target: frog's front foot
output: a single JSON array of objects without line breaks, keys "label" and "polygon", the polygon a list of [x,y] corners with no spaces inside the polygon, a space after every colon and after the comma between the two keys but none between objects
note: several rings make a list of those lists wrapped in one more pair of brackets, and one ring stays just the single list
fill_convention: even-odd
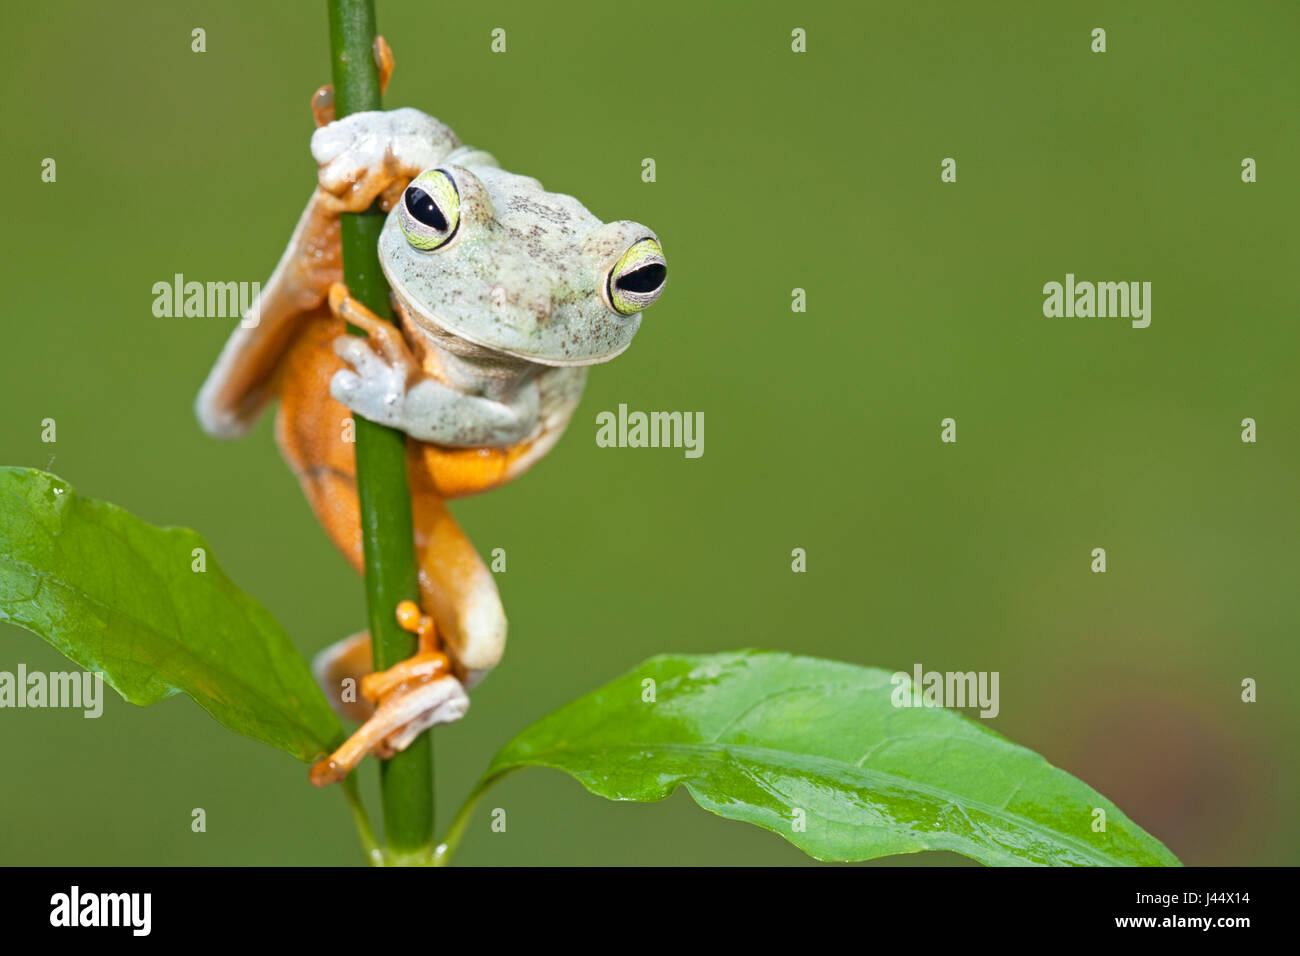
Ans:
[{"label": "frog's front foot", "polygon": [[415,655],[389,669],[367,675],[360,682],[361,696],[377,706],[372,715],[337,751],[311,767],[310,781],[319,788],[341,780],[370,752],[384,760],[407,748],[421,732],[435,725],[460,720],[468,710],[469,700],[460,681],[453,675],[450,659],[439,650],[432,618],[421,613],[413,601],[403,601],[397,608],[398,623],[405,629],[419,635],[419,646]]},{"label": "frog's front foot", "polygon": [[331,379],[331,395],[354,412],[371,421],[401,429],[406,423],[406,398],[409,383],[420,375],[418,366],[401,334],[394,325],[379,318],[354,299],[342,284],[336,283],[330,288],[329,303],[334,314],[367,332],[367,337],[340,335],[334,342],[334,351],[352,367],[338,370]]},{"label": "frog's front foot", "polygon": [[[391,208],[411,179],[436,164],[459,143],[452,131],[434,118],[412,107],[395,110],[355,113],[329,123],[314,132],[311,142],[311,151],[319,167],[318,182],[325,200],[335,212],[362,212],[381,197],[384,208]],[[326,115],[325,105],[317,103],[314,108],[319,118]]]}]

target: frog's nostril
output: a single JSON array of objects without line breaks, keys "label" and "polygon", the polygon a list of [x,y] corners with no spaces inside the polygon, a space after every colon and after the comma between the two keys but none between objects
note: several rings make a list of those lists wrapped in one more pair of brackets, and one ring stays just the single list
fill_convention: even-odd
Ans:
[{"label": "frog's nostril", "polygon": [[644,294],[652,292],[660,287],[666,279],[666,265],[662,263],[651,263],[622,275],[616,279],[615,286],[622,291]]}]

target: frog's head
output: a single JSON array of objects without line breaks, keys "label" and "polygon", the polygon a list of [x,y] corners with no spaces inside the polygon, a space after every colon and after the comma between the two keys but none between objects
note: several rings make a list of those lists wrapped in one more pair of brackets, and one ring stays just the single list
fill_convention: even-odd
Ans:
[{"label": "frog's head", "polygon": [[603,224],[572,197],[545,191],[537,180],[500,170],[489,155],[464,146],[450,154],[443,163],[416,176],[390,214],[379,240],[380,262],[391,287],[411,320],[434,331],[445,331],[470,342],[547,366],[586,365],[610,360],[627,348],[640,325],[641,311],[655,301],[664,287],[667,267],[659,242],[651,229],[627,220]]}]

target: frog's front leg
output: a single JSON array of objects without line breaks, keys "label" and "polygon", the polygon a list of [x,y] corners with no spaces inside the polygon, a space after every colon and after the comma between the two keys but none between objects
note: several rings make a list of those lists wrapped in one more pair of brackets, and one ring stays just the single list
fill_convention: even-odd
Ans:
[{"label": "frog's front leg", "polygon": [[345,287],[337,283],[330,289],[330,307],[338,317],[367,331],[369,339],[344,335],[335,340],[335,352],[354,368],[337,371],[331,381],[331,396],[362,417],[400,430],[417,440],[449,447],[505,447],[523,440],[538,426],[539,392],[535,382],[524,382],[506,402],[461,392],[423,374],[400,332],[390,323],[383,321],[350,296]]}]

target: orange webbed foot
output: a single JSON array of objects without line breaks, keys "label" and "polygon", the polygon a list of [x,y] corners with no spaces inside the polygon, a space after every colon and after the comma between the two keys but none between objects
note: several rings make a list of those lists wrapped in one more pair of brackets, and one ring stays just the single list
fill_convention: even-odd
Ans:
[{"label": "orange webbed foot", "polygon": [[410,601],[402,601],[396,611],[399,626],[419,636],[419,647],[415,655],[386,670],[368,675],[361,682],[361,695],[377,704],[376,712],[334,753],[311,768],[310,781],[319,788],[341,780],[370,752],[384,760],[405,749],[423,730],[440,723],[447,723],[460,719],[468,709],[469,701],[461,684],[453,675],[451,660],[438,649],[434,621]]}]

